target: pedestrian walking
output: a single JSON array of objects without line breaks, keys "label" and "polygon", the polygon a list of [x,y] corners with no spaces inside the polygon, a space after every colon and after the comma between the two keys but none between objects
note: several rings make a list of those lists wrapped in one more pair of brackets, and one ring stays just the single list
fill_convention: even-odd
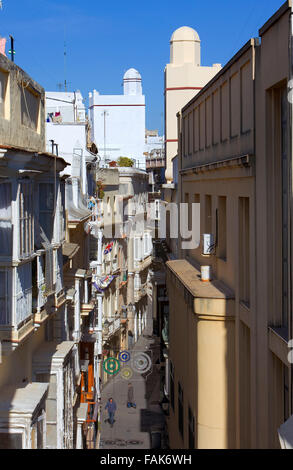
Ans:
[{"label": "pedestrian walking", "polygon": [[114,418],[115,412],[117,408],[117,406],[115,402],[112,397],[110,398],[109,398],[107,403],[105,407],[105,409],[107,409],[108,410],[109,422],[112,428],[114,423]]},{"label": "pedestrian walking", "polygon": [[134,389],[132,383],[129,383],[128,386],[127,404],[128,409],[129,408],[131,407],[136,408],[136,405],[134,401]]}]

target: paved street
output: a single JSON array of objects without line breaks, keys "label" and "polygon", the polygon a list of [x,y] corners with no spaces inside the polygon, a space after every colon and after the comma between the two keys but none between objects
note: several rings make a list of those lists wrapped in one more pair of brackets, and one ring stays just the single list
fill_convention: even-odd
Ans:
[{"label": "paved street", "polygon": [[[156,362],[159,358],[159,343],[158,338],[151,337],[152,331],[152,319],[149,317],[147,326],[131,352],[131,357],[140,352],[146,353],[151,357],[152,363],[152,368],[144,375],[134,372],[130,380],[122,377],[123,368],[128,367],[132,367],[130,361],[121,367],[120,371],[104,388],[102,394],[102,424],[100,448],[109,449],[127,448],[148,449],[152,448],[152,444],[151,433],[164,429],[164,415],[159,404],[159,386],[160,382],[159,367]],[[117,410],[115,414],[115,421],[112,429],[107,420],[108,414],[104,408],[109,397],[113,397],[117,405]],[[128,409],[127,406],[127,391],[129,382],[133,383],[134,391],[134,397],[137,407]]]}]

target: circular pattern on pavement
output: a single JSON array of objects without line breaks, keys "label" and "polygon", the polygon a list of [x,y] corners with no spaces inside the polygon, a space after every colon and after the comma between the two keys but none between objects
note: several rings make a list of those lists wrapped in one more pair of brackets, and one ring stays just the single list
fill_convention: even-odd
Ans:
[{"label": "circular pattern on pavement", "polygon": [[122,362],[128,362],[130,359],[130,353],[127,351],[121,351],[119,354],[119,360]]},{"label": "circular pattern on pavement", "polygon": [[132,359],[132,365],[133,369],[141,374],[145,373],[151,369],[152,363],[150,357],[145,353],[141,352],[136,354],[135,354]]},{"label": "circular pattern on pavement", "polygon": [[132,369],[128,367],[124,367],[121,372],[121,374],[120,374],[123,379],[127,380],[131,378],[133,374]]},{"label": "circular pattern on pavement", "polygon": [[120,368],[120,363],[117,359],[113,357],[109,357],[108,359],[104,360],[103,364],[103,368],[106,373],[112,375],[113,375],[119,372]]}]

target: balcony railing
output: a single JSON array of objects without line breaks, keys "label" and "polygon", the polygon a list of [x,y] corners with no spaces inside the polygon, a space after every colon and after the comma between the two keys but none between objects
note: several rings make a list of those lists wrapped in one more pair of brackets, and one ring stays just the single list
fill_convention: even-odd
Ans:
[{"label": "balcony railing", "polygon": [[103,334],[105,338],[108,338],[113,335],[119,330],[121,321],[120,317],[117,317],[115,320],[108,324],[105,322],[103,330]]}]

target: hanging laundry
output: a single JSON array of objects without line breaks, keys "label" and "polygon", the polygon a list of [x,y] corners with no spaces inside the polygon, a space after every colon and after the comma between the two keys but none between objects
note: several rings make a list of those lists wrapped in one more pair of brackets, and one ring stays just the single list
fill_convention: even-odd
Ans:
[{"label": "hanging laundry", "polygon": [[114,242],[111,242],[105,247],[104,254],[105,255],[111,252],[113,247]]},{"label": "hanging laundry", "polygon": [[88,208],[91,210],[95,205],[96,203],[94,198],[92,196],[89,200],[88,204]]},{"label": "hanging laundry", "polygon": [[113,280],[116,277],[113,275],[108,275],[104,277],[99,279],[94,282],[93,283],[94,287],[100,292],[102,292],[107,288],[108,288],[110,284]]}]

